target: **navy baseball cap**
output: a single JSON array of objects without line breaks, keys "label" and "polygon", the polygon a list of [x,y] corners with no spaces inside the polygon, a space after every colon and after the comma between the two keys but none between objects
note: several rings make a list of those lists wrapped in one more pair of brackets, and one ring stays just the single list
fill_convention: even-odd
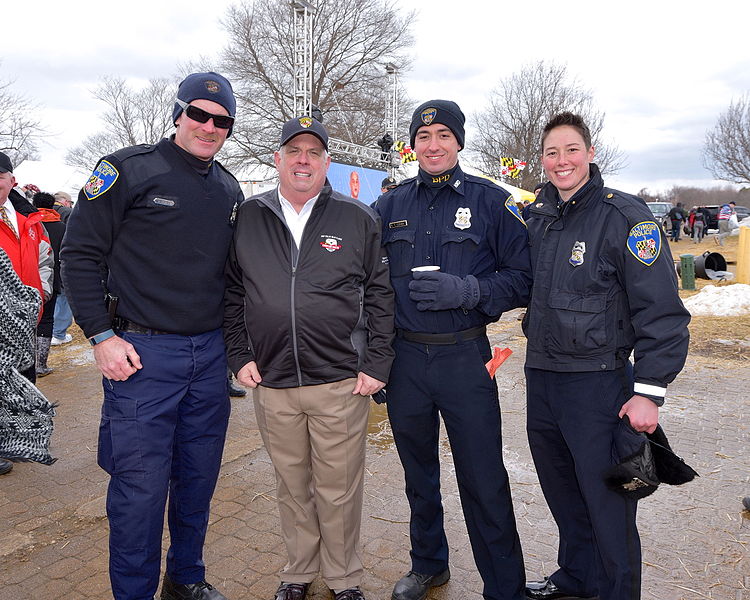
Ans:
[{"label": "navy baseball cap", "polygon": [[296,136],[301,134],[306,133],[316,136],[322,143],[325,150],[328,151],[328,132],[321,122],[309,116],[304,116],[291,119],[283,124],[279,147],[283,146]]},{"label": "navy baseball cap", "polygon": [[387,189],[391,188],[396,187],[397,183],[395,179],[391,177],[387,177],[381,181],[381,188],[385,188]]},{"label": "navy baseball cap", "polygon": [[11,161],[9,157],[4,153],[0,151],[0,172],[6,172],[13,173],[13,166]]}]

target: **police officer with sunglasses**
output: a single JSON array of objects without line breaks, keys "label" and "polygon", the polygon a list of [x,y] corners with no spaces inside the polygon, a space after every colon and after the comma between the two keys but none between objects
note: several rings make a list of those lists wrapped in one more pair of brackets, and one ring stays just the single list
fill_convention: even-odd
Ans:
[{"label": "police officer with sunglasses", "polygon": [[[230,82],[215,72],[190,74],[180,85],[173,111],[176,134],[155,144],[127,147],[102,158],[83,188],[70,218],[61,254],[63,279],[74,316],[93,346],[96,362],[103,375],[104,398],[98,445],[98,463],[110,476],[107,503],[110,532],[110,577],[115,600],[152,600],[159,584],[164,509],[168,499],[168,521],[171,541],[161,593],[162,600],[222,600],[226,597],[206,581],[202,552],[209,515],[209,506],[218,476],[230,409],[227,385],[227,365],[221,328],[223,315],[224,268],[232,235],[234,208],[243,199],[238,181],[213,158],[232,132],[236,103]],[[101,289],[104,269],[106,290]]]}]

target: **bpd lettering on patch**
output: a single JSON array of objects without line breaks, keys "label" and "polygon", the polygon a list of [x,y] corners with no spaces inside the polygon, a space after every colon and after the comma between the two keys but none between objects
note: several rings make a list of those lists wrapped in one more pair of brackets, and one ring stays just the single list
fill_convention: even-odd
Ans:
[{"label": "bpd lettering on patch", "polygon": [[627,244],[628,249],[635,258],[647,266],[651,266],[659,256],[661,247],[661,231],[659,226],[653,221],[645,221],[639,223],[632,227],[628,235]]}]

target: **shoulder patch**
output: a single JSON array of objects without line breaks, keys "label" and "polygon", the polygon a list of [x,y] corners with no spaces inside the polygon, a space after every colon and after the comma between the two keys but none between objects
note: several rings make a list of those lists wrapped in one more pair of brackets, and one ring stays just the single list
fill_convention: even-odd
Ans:
[{"label": "shoulder patch", "polygon": [[647,266],[651,266],[659,256],[661,248],[661,233],[660,228],[654,221],[642,221],[632,227],[628,235],[627,244],[628,249],[633,256],[639,261]]},{"label": "shoulder patch", "polygon": [[105,160],[101,160],[96,167],[84,187],[83,190],[88,200],[92,200],[102,195],[111,188],[119,177],[119,171],[109,162]]},{"label": "shoulder patch", "polygon": [[512,195],[509,195],[505,202],[505,206],[508,211],[515,217],[526,227],[526,224]]}]

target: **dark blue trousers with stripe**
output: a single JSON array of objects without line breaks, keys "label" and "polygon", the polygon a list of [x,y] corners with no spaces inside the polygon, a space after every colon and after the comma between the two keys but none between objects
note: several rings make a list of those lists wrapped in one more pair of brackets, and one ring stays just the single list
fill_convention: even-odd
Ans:
[{"label": "dark blue trousers with stripe", "polygon": [[104,400],[99,436],[98,463],[111,476],[107,498],[107,511],[110,528],[110,576],[114,598],[118,600],[152,600],[159,584],[162,536],[165,505],[169,497],[168,516],[170,539],[166,570],[174,582],[193,583],[206,579],[202,553],[209,516],[209,506],[218,476],[230,410],[227,384],[225,350],[221,330],[192,336],[121,333],[122,337],[133,344],[144,367],[124,382],[104,380]]},{"label": "dark blue trousers with stripe", "polygon": [[622,406],[632,395],[632,367],[628,366],[614,371],[566,373],[527,368],[527,427],[530,447],[543,492],[559,530],[558,570],[551,575],[552,581],[564,592],[581,597],[598,596],[602,600],[636,600],[640,598],[641,572],[641,550],[636,524],[636,502],[608,489],[603,480],[604,471],[617,462],[613,453],[613,436],[619,422],[618,413]]},{"label": "dark blue trousers with stripe", "polygon": [[395,357],[387,388],[388,413],[397,448],[405,473],[407,497],[411,508],[410,522],[412,570],[433,576],[448,567],[448,546],[444,529],[440,485],[440,468],[438,447],[439,415],[443,418],[451,447],[460,497],[475,562],[484,582],[483,597],[487,600],[520,600],[524,598],[524,570],[520,543],[516,528],[508,478],[502,455],[501,416],[496,381],[488,375],[485,365],[491,355],[487,337],[450,345],[425,345],[398,338],[394,341]]}]

